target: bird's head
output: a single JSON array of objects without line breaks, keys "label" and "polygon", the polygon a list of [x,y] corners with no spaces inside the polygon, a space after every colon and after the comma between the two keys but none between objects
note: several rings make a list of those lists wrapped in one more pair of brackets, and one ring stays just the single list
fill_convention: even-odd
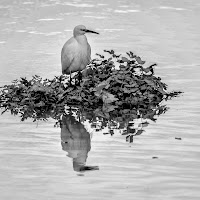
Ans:
[{"label": "bird's head", "polygon": [[79,35],[84,35],[86,33],[91,33],[98,34],[100,33],[91,30],[85,29],[87,28],[83,25],[79,25],[75,27],[73,33],[74,37],[78,36]]}]

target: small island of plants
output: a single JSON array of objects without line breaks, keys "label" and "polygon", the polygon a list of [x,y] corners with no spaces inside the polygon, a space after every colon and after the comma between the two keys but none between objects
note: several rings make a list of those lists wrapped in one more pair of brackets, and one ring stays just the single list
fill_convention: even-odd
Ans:
[{"label": "small island of plants", "polygon": [[173,91],[169,92],[166,83],[162,82],[161,78],[156,76],[154,73],[155,64],[144,67],[145,62],[138,56],[131,52],[126,52],[127,56],[117,55],[113,50],[109,51],[105,50],[108,58],[101,54],[97,54],[97,58],[92,61],[82,73],[82,78],[81,82],[78,75],[73,76],[70,82],[67,75],[56,76],[54,79],[45,79],[36,75],[29,80],[25,78],[20,78],[14,81],[9,85],[2,86],[0,92],[0,106],[3,110],[2,113],[9,111],[14,115],[19,115],[22,121],[32,117],[33,121],[42,120],[47,120],[49,117],[59,121],[61,115],[66,112],[65,106],[77,108],[79,113],[86,119],[93,121],[98,117],[102,118],[107,121],[115,121],[120,123],[124,121],[131,120],[141,117],[144,119],[156,120],[153,116],[163,114],[168,108],[161,104],[164,100],[168,100],[183,93],[179,91]]}]

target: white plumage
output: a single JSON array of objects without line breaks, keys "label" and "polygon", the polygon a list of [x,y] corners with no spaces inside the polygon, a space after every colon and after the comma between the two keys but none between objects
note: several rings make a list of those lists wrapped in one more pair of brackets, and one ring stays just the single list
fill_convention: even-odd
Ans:
[{"label": "white plumage", "polygon": [[86,68],[86,67],[89,63],[91,58],[91,48],[89,44],[85,35],[84,34],[88,32],[98,34],[97,32],[86,29],[86,27],[82,25],[79,25],[75,27],[73,33],[73,37],[68,40],[64,45],[61,52],[61,56],[62,72],[64,74],[70,74],[74,72],[81,71]]}]

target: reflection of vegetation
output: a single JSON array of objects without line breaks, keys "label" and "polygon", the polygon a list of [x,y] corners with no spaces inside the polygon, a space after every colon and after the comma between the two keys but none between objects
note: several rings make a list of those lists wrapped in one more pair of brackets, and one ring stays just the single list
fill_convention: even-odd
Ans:
[{"label": "reflection of vegetation", "polygon": [[[94,112],[89,112],[85,110],[83,110],[83,108],[78,109],[75,107],[70,107],[66,106],[65,112],[68,113],[73,113],[74,117],[75,115],[79,121],[83,124],[88,121],[90,124],[91,128],[97,132],[100,131],[105,135],[110,134],[111,136],[115,134],[117,132],[126,137],[126,141],[132,143],[133,141],[133,137],[141,134],[144,132],[144,128],[148,126],[151,120],[152,121],[156,121],[158,116],[166,112],[168,108],[167,107],[163,105],[163,106],[152,107],[152,109],[147,110],[143,109],[139,109],[135,108],[131,110],[130,109],[126,109],[110,111],[109,114],[109,118],[104,117],[106,115],[102,110],[100,111],[98,107]],[[114,111],[114,116],[113,114]]]}]

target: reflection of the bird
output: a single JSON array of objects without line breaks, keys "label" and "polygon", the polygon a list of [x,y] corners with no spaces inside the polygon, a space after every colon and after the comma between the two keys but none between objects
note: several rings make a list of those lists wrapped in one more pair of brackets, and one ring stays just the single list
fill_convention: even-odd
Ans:
[{"label": "reflection of the bird", "polygon": [[85,166],[88,155],[89,150],[90,152],[91,146],[91,140],[89,132],[87,131],[82,123],[78,121],[70,114],[66,114],[62,116],[61,125],[61,141],[62,149],[67,152],[68,152],[68,157],[72,158],[73,160],[73,167],[74,171],[82,172],[88,170],[99,170],[98,166]]}]

